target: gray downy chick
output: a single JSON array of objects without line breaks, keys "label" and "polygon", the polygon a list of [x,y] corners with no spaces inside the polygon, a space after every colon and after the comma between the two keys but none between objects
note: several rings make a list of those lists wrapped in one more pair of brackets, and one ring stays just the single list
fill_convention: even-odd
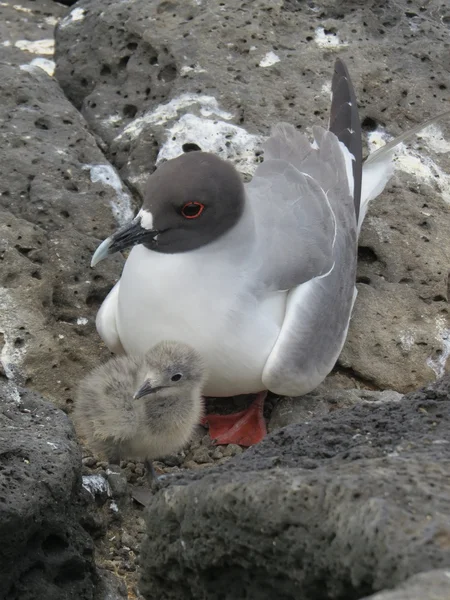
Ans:
[{"label": "gray downy chick", "polygon": [[78,389],[73,417],[78,434],[84,437],[90,449],[100,455],[104,455],[112,463],[118,464],[121,459],[144,460],[150,480],[156,476],[151,461],[175,453],[188,442],[196,425],[200,422],[203,412],[202,387],[206,378],[206,372],[202,359],[194,349],[183,343],[164,341],[149,350],[145,356],[123,356],[115,358],[98,367],[82,381]]}]

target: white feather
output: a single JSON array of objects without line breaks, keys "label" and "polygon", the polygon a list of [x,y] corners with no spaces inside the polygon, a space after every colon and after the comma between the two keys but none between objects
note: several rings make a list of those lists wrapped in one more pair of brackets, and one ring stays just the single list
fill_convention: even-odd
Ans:
[{"label": "white feather", "polygon": [[116,354],[123,354],[124,350],[118,332],[116,319],[118,310],[118,302],[120,281],[118,281],[109,293],[98,311],[96,318],[96,327],[99,334],[109,349]]},{"label": "white feather", "polygon": [[361,201],[358,228],[359,233],[367,211],[369,202],[381,194],[392,175],[394,171],[394,165],[393,160],[399,144],[411,138],[423,129],[443,118],[450,115],[450,110],[442,113],[423,122],[394,139],[368,156],[363,166]]},{"label": "white feather", "polygon": [[370,201],[374,199],[381,194],[392,175],[394,171],[394,167],[393,158],[395,154],[395,148],[383,155],[381,155],[378,160],[373,161],[369,163],[366,161],[363,166],[360,209],[358,225],[358,233],[359,235]]}]

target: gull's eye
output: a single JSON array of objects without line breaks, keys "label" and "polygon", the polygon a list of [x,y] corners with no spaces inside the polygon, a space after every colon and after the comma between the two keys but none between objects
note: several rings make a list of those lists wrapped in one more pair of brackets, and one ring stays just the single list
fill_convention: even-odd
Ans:
[{"label": "gull's eye", "polygon": [[171,381],[175,382],[179,381],[182,377],[182,374],[178,373],[179,374],[176,374],[171,377]]},{"label": "gull's eye", "polygon": [[184,204],[181,210],[182,216],[188,219],[193,219],[199,217],[202,213],[205,207],[205,205],[199,202],[189,202]]}]

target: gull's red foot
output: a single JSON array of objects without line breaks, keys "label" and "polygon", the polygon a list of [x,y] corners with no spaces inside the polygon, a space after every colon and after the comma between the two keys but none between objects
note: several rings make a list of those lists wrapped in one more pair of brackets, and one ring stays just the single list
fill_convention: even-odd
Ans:
[{"label": "gull's red foot", "polygon": [[208,424],[210,437],[214,440],[216,445],[235,443],[242,446],[251,446],[261,441],[265,436],[267,432],[266,425],[263,414],[264,402],[268,392],[259,392],[248,409],[239,412],[226,415],[209,414],[202,418],[202,424]]}]

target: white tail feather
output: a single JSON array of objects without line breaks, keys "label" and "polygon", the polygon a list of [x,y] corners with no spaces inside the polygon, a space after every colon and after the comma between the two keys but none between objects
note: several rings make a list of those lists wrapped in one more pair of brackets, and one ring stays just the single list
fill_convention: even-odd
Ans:
[{"label": "white tail feather", "polygon": [[358,224],[358,234],[360,232],[370,201],[382,193],[387,183],[393,174],[394,170],[393,156],[395,151],[392,149],[382,156],[380,156],[379,160],[368,163],[366,161],[363,165],[360,210]]},{"label": "white tail feather", "polygon": [[423,129],[434,123],[444,117],[450,115],[450,110],[429,119],[394,139],[368,156],[363,165],[362,185],[360,211],[358,226],[358,234],[360,230],[366,214],[369,202],[381,194],[394,171],[394,165],[393,160],[397,146],[413,136]]}]

